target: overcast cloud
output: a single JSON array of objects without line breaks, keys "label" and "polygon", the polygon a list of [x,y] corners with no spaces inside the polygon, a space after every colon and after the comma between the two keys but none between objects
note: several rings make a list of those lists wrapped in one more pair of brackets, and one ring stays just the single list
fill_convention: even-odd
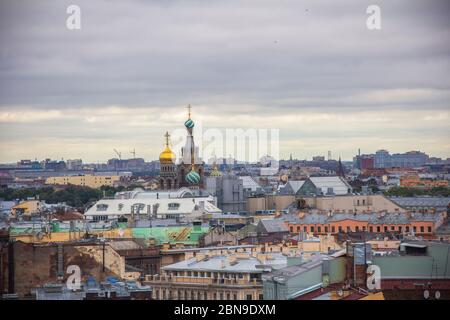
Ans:
[{"label": "overcast cloud", "polygon": [[[421,150],[440,157],[450,157],[450,1],[294,1],[274,0],[232,1],[204,1],[176,0],[162,1],[0,0],[0,162],[11,162],[19,159],[66,158],[81,158],[87,162],[103,161],[114,156],[113,147],[125,153],[136,147],[137,156],[156,160],[163,144],[165,131],[183,127],[188,102],[193,105],[193,118],[207,128],[280,128],[280,156],[304,159],[331,152],[349,160],[359,148],[368,153],[384,148],[394,152]],[[381,7],[382,30],[371,31],[366,28],[366,7],[374,3]],[[70,3],[81,6],[81,30],[71,31],[66,28],[66,8]]]}]

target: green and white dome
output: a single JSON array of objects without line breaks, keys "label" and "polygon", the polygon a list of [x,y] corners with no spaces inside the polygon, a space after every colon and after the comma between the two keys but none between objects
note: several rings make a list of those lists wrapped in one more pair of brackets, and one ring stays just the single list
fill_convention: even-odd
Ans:
[{"label": "green and white dome", "polygon": [[190,119],[186,120],[184,124],[186,128],[191,129],[194,127],[194,122],[189,118]]},{"label": "green and white dome", "polygon": [[190,184],[197,184],[199,183],[201,178],[199,174],[196,171],[192,170],[186,175],[186,181]]}]

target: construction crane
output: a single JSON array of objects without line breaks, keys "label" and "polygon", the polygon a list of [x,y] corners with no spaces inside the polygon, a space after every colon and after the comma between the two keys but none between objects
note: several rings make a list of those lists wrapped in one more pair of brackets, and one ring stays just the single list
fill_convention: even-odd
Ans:
[{"label": "construction crane", "polygon": [[137,158],[136,157],[136,153],[135,148],[129,152],[133,155],[133,159]]},{"label": "construction crane", "polygon": [[117,156],[118,156],[119,160],[121,160],[121,152],[117,151],[119,150],[113,149]]}]

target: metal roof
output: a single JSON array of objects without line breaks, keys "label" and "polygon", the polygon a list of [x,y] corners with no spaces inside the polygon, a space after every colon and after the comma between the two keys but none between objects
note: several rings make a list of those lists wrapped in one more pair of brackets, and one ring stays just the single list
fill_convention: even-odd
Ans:
[{"label": "metal roof", "polygon": [[450,197],[389,197],[389,199],[403,207],[428,207],[443,208],[447,207],[450,203]]},{"label": "metal roof", "polygon": [[293,223],[304,224],[324,224],[335,221],[351,220],[368,222],[372,224],[410,224],[411,221],[435,221],[441,218],[439,215],[430,213],[420,213],[416,212],[412,213],[410,217],[403,213],[384,213],[382,214],[373,212],[375,213],[359,213],[355,214],[351,213],[334,213],[330,216],[324,213],[307,213],[301,218],[297,215],[288,215],[279,220]]},{"label": "metal roof", "polygon": [[261,222],[260,223],[268,233],[281,232],[287,232],[288,230],[287,226],[285,224],[282,220],[276,219],[263,219],[259,221]]},{"label": "metal roof", "polygon": [[[172,270],[205,271],[234,272],[257,273],[261,273],[263,269],[259,267],[263,264],[256,258],[250,255],[248,258],[240,258],[233,254],[229,255],[213,256],[197,262],[197,258],[193,258],[180,262],[163,267],[163,270]],[[280,253],[271,253],[272,259],[266,259],[264,265],[269,267],[280,268],[287,265],[287,257]],[[236,261],[233,263],[227,258],[231,256],[236,256]]]},{"label": "metal roof", "polygon": [[339,176],[326,176],[324,177],[310,177],[309,179],[316,187],[321,189],[323,194],[325,194],[328,192],[328,188],[332,188],[333,189],[333,193],[337,195],[344,194],[348,194],[348,189],[351,188],[349,184]]}]

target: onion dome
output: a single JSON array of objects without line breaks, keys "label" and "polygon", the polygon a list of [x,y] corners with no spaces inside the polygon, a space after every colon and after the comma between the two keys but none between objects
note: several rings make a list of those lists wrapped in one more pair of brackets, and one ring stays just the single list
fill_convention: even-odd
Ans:
[{"label": "onion dome", "polygon": [[172,163],[174,162],[176,157],[175,155],[169,147],[166,147],[160,154],[159,158],[161,163]]},{"label": "onion dome", "polygon": [[220,172],[216,163],[214,163],[213,168],[213,169],[210,174],[211,177],[218,177],[222,176],[222,172]]},{"label": "onion dome", "polygon": [[167,131],[165,136],[166,138],[166,146],[164,150],[160,153],[160,157],[159,158],[161,163],[170,164],[175,162],[176,156],[172,151],[169,146],[170,142],[169,141],[170,136]]},{"label": "onion dome", "polygon": [[194,123],[191,118],[191,105],[189,104],[187,108],[188,108],[188,120],[186,120],[184,124],[187,129],[192,129],[194,127]]},{"label": "onion dome", "polygon": [[191,119],[187,119],[189,120],[186,120],[184,124],[186,128],[191,129],[194,127],[194,123]]},{"label": "onion dome", "polygon": [[196,171],[192,170],[186,175],[186,181],[190,184],[198,184],[200,181],[200,176]]}]

